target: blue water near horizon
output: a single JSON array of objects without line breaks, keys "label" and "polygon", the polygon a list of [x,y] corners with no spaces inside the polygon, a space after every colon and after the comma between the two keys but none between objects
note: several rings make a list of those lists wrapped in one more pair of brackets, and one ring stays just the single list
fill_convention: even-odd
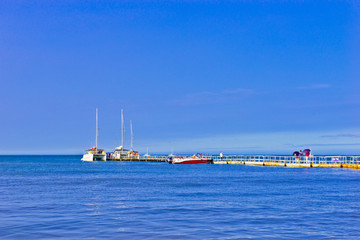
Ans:
[{"label": "blue water near horizon", "polygon": [[81,156],[0,156],[0,239],[250,239],[360,239],[360,171],[350,169],[262,167],[239,165],[172,165],[164,163],[116,162],[80,162]]}]

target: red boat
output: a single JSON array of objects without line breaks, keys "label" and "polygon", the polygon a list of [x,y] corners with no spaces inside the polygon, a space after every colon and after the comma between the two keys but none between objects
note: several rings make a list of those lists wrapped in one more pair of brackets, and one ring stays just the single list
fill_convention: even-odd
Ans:
[{"label": "red boat", "polygon": [[168,160],[169,163],[172,164],[209,164],[213,163],[213,159],[204,157],[203,154],[197,154],[190,157],[174,156],[170,156]]}]

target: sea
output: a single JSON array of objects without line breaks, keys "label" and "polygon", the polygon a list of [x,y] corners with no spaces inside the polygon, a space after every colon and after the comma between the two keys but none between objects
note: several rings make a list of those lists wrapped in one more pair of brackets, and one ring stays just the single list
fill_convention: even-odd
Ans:
[{"label": "sea", "polygon": [[80,156],[0,156],[0,239],[360,239],[360,170],[333,168],[307,168],[261,167],[241,165],[219,165],[215,164],[183,165],[172,165],[165,163],[127,162],[82,162]]}]

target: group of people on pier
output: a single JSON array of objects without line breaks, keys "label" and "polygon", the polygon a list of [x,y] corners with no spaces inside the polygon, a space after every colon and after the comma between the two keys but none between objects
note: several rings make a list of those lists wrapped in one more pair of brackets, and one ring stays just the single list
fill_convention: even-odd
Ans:
[{"label": "group of people on pier", "polygon": [[303,156],[305,156],[306,163],[308,163],[309,158],[311,155],[311,150],[309,149],[303,149],[305,150],[295,151],[293,154],[294,157],[295,155],[295,159],[300,163],[300,160],[301,162]]}]

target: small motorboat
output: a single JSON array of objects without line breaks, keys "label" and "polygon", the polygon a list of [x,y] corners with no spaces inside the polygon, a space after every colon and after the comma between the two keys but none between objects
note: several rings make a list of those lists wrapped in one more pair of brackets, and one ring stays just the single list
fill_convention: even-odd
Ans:
[{"label": "small motorboat", "polygon": [[199,154],[200,153],[196,154],[192,155],[194,156],[186,157],[170,155],[169,159],[168,157],[168,162],[171,164],[211,164],[213,163],[213,159],[205,157],[204,158],[204,154]]}]

